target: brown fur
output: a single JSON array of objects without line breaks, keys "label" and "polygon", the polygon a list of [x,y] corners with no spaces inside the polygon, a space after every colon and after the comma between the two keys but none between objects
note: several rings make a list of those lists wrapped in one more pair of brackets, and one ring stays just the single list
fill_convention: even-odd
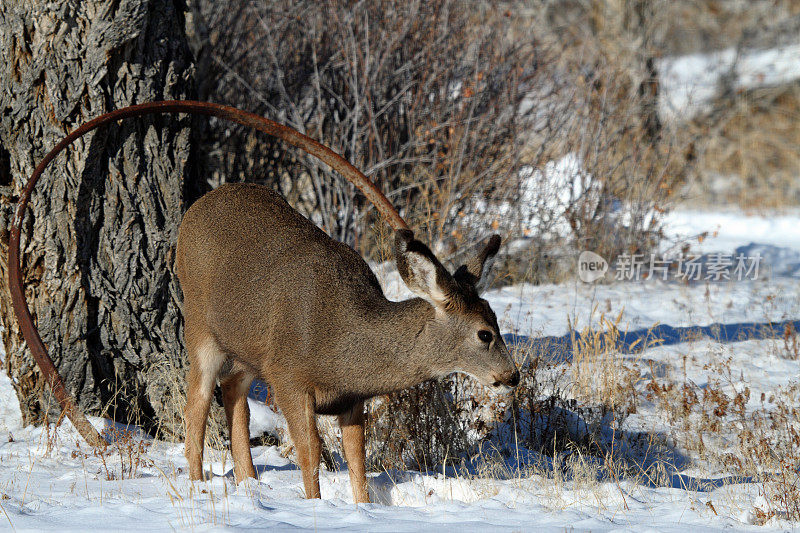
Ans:
[{"label": "brown fur", "polygon": [[[452,277],[427,248],[407,230],[397,231],[395,251],[400,272],[408,286],[434,304],[419,298],[394,303],[386,299],[374,274],[355,250],[330,238],[268,188],[250,184],[225,185],[201,198],[188,210],[180,227],[177,250],[177,269],[184,295],[185,335],[190,367],[186,421],[186,453],[192,479],[201,479],[203,441],[209,404],[217,376],[222,386],[237,481],[255,475],[249,449],[247,389],[254,376],[265,379],[272,386],[277,404],[285,415],[301,468],[307,497],[319,497],[319,466],[321,445],[315,422],[315,414],[338,414],[356,503],[368,501],[364,468],[363,400],[458,371],[467,372],[489,386],[516,385],[519,376],[500,335],[494,314],[469,280],[481,278],[483,262],[497,251],[499,240],[493,239],[478,261],[468,263],[471,276]],[[489,330],[494,338],[488,345],[477,338],[478,330]]]}]

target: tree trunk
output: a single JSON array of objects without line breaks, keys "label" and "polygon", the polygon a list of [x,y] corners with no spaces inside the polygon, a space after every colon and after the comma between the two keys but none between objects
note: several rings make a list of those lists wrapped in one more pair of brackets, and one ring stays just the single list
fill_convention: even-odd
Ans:
[{"label": "tree trunk", "polygon": [[662,124],[658,113],[659,77],[656,66],[656,60],[659,49],[655,42],[654,34],[659,22],[654,20],[657,13],[665,8],[663,0],[657,2],[653,0],[607,0],[591,3],[591,13],[590,18],[592,30],[604,46],[611,47],[609,54],[627,56],[627,60],[632,69],[632,79],[637,80],[640,113],[645,140],[654,145],[658,141],[662,133]]},{"label": "tree trunk", "polygon": [[[170,116],[133,119],[92,133],[77,141],[51,164],[34,191],[23,233],[21,251],[28,301],[42,337],[68,389],[86,412],[140,425],[152,432],[182,437],[181,414],[185,387],[179,292],[172,259],[190,168],[190,118]],[[183,14],[172,0],[0,0],[0,181],[3,223],[0,247],[0,307],[5,351],[4,365],[15,386],[25,423],[34,423],[58,412],[17,328],[7,288],[7,227],[12,204],[38,162],[68,131],[106,111],[145,101],[188,98],[193,92],[194,68],[184,32]]]}]

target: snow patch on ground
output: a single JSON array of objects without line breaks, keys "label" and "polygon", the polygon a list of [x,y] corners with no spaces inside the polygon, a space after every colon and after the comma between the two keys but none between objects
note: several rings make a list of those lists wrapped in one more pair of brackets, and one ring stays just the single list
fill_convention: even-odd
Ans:
[{"label": "snow patch on ground", "polygon": [[[12,433],[20,428],[22,423],[22,418],[18,399],[12,386],[11,380],[5,372],[1,370],[0,375],[0,432]],[[0,360],[4,359],[5,354],[2,346],[0,343]]]},{"label": "snow patch on ground", "polygon": [[683,244],[689,244],[692,253],[705,254],[717,253],[740,254],[752,257],[758,254],[762,257],[763,274],[772,277],[798,277],[800,273],[800,247],[798,243],[800,236],[800,213],[791,213],[767,216],[752,214],[748,215],[733,211],[713,212],[690,210],[675,210],[665,215],[663,222],[666,237],[663,248],[680,249]]},{"label": "snow patch on ground", "polygon": [[669,121],[677,121],[688,120],[697,115],[709,111],[711,103],[725,84],[729,89],[736,90],[778,85],[791,82],[800,78],[800,42],[771,49],[742,51],[731,48],[711,53],[664,58],[657,61],[657,70],[659,74],[659,113],[662,118]]},{"label": "snow patch on ground", "polygon": [[521,220],[523,231],[538,229],[543,237],[564,236],[569,234],[571,230],[565,216],[568,209],[577,205],[586,206],[588,211],[600,201],[599,184],[584,170],[581,158],[573,153],[568,153],[560,159],[546,163],[540,170],[526,165],[519,170],[520,185],[514,197],[504,201],[490,203],[480,198],[474,199],[472,207],[474,211],[463,218],[462,223],[469,227],[489,227],[504,220]]}]

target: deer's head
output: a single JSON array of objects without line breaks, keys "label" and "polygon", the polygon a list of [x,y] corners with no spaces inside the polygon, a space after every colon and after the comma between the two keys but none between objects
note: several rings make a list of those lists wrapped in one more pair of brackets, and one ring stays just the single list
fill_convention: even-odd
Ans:
[{"label": "deer's head", "polygon": [[508,391],[519,383],[520,376],[500,333],[496,317],[487,301],[479,296],[500,245],[500,237],[494,234],[477,254],[451,274],[425,244],[414,238],[413,231],[401,229],[395,234],[395,256],[399,273],[410,290],[433,305],[435,309],[434,317],[426,329],[436,353],[435,367],[443,375],[456,371],[471,375],[483,384],[497,391]]}]

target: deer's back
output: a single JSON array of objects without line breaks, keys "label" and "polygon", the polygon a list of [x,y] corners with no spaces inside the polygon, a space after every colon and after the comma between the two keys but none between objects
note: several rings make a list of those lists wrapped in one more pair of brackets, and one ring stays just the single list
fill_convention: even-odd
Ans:
[{"label": "deer's back", "polygon": [[224,350],[248,360],[256,368],[267,354],[272,373],[287,368],[318,372],[336,361],[326,360],[337,357],[335,345],[347,343],[336,339],[340,332],[347,331],[353,316],[366,316],[385,300],[376,278],[361,257],[349,247],[332,239],[286,203],[282,197],[267,187],[250,184],[231,184],[222,186],[199,199],[186,213],[180,227],[177,250],[177,269],[183,292],[187,329],[190,322],[204,328]]}]

